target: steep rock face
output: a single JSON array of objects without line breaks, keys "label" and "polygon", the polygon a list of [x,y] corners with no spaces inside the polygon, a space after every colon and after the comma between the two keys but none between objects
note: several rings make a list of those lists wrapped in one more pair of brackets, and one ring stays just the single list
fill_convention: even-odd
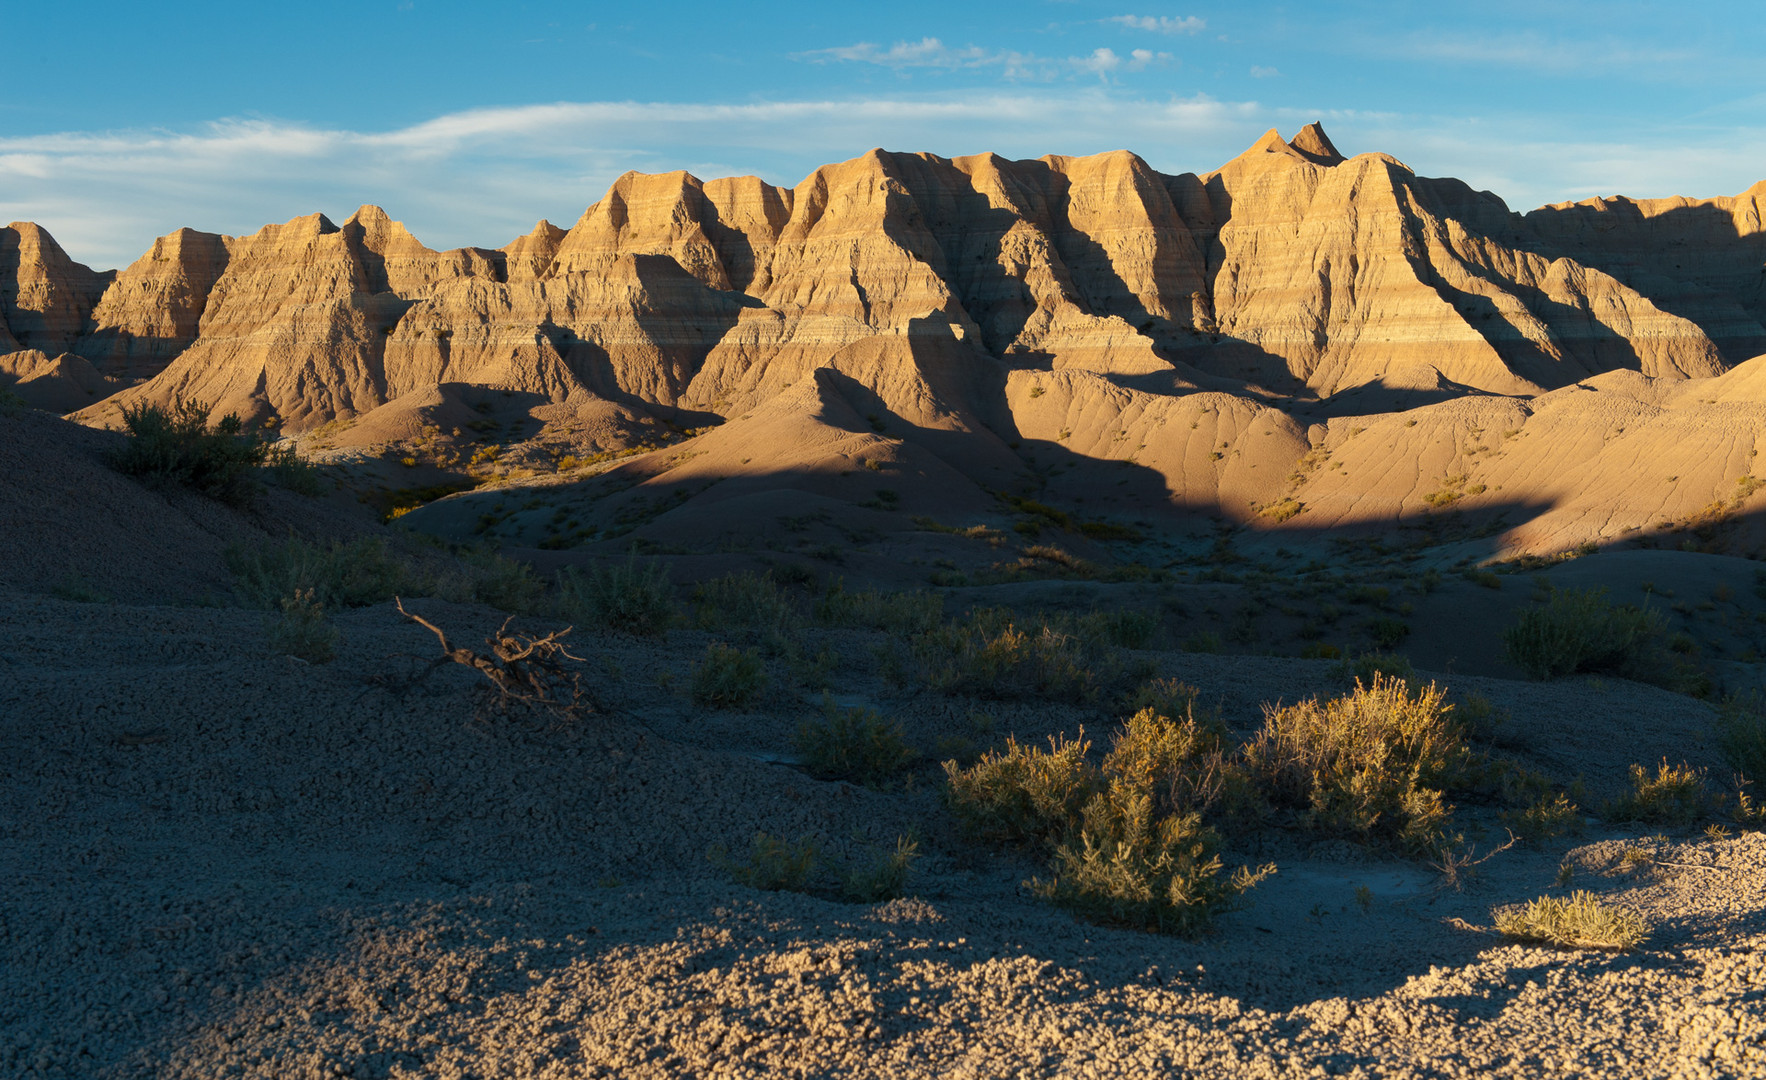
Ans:
[{"label": "steep rock face", "polygon": [[1674,198],[1643,200],[1616,197],[1542,207],[1525,215],[1532,239],[1545,250],[1596,267],[1650,296],[1658,305],[1702,326],[1732,364],[1766,350],[1766,181],[1736,196],[1707,199]]},{"label": "steep rock face", "polygon": [[600,201],[589,208],[561,241],[550,274],[554,276],[598,272],[618,256],[653,255],[666,257],[710,288],[727,290],[732,286],[720,254],[705,228],[716,212],[706,200],[700,180],[679,171],[655,176],[626,172]]},{"label": "steep rock face", "polygon": [[409,309],[387,339],[388,392],[395,395],[420,386],[446,382],[474,382],[541,394],[560,402],[577,386],[603,396],[671,406],[742,307],[740,294],[710,289],[665,256],[628,254],[605,257],[592,272],[553,273],[544,280],[505,284],[481,279],[464,279],[439,286]]},{"label": "steep rock face", "polygon": [[511,283],[524,283],[534,281],[544,276],[551,266],[566,231],[542,219],[531,232],[519,238],[502,248],[505,264],[505,279]]},{"label": "steep rock face", "polygon": [[339,227],[317,213],[226,242],[229,262],[208,293],[195,342],[155,378],[81,414],[84,419],[112,423],[122,407],[137,401],[196,400],[212,405],[217,416],[232,412],[252,421],[274,418],[293,431],[366,412],[386,401],[387,380],[383,362],[387,338],[410,302],[403,298],[456,279],[495,276],[495,266],[483,252],[430,252],[376,207],[365,207]]},{"label": "steep rock face", "polygon": [[[545,222],[501,250],[432,251],[375,206],[336,226],[317,214],[239,238],[174,233],[122,275],[86,320],[77,344],[105,368],[158,376],[80,413],[111,424],[124,404],[195,399],[297,431],[364,416],[357,442],[459,421],[491,389],[500,409],[615,440],[666,420],[687,428],[727,419],[703,461],[668,471],[711,484],[740,448],[744,477],[794,470],[838,476],[880,439],[918,475],[962,476],[966,502],[1023,481],[1029,468],[1052,495],[1092,504],[1159,505],[1288,530],[1430,519],[1444,509],[1504,509],[1561,522],[1515,541],[1534,547],[1631,521],[1640,493],[1577,494],[1563,477],[1602,461],[1640,470],[1650,442],[1628,442],[1646,424],[1669,431],[1673,383],[1703,384],[1726,367],[1704,319],[1752,325],[1744,255],[1758,230],[1758,198],[1697,204],[1715,242],[1735,236],[1701,281],[1652,292],[1661,260],[1626,259],[1569,228],[1579,215],[1615,214],[1640,248],[1670,243],[1676,208],[1562,208],[1527,220],[1457,181],[1423,179],[1383,154],[1345,158],[1316,124],[1285,141],[1274,131],[1216,173],[1162,176],[1129,152],[1025,161],[878,152],[819,169],[792,190],[747,177],[703,182],[685,172],[624,176],[566,232]],[[48,322],[78,319],[78,275],[37,231],[29,245],[28,303],[0,311],[21,347]],[[76,385],[79,366],[62,357],[54,385]],[[1589,413],[1559,405],[1597,388]],[[1730,290],[1694,312],[1684,296]],[[53,352],[12,367],[46,372]]]},{"label": "steep rock face", "polygon": [[47,231],[30,222],[14,222],[0,229],[0,317],[9,332],[0,343],[55,354],[68,350],[85,327],[89,315],[115,272],[97,273],[69,258]]},{"label": "steep rock face", "polygon": [[228,265],[229,254],[225,237],[184,228],[156,240],[151,250],[117,276],[91,313],[91,326],[78,340],[72,349],[108,372],[128,379],[152,376],[195,341],[210,292]]},{"label": "steep rock face", "polygon": [[703,196],[716,216],[705,226],[720,255],[725,273],[732,287],[758,296],[771,284],[771,266],[773,250],[791,215],[794,193],[791,189],[776,187],[751,176],[711,180],[703,185]]},{"label": "steep rock face", "polygon": [[1304,153],[1271,132],[1247,153],[1202,180],[1219,226],[1210,256],[1217,330],[1256,351],[1240,362],[1260,378],[1268,374],[1257,353],[1280,359],[1289,373],[1322,395],[1374,380],[1393,370],[1427,363],[1458,384],[1498,393],[1527,394],[1623,366],[1657,377],[1705,377],[1723,370],[1721,354],[1696,324],[1663,311],[1613,277],[1563,259],[1553,260],[1508,246],[1491,234],[1509,231],[1506,208],[1453,182],[1422,181],[1394,159],[1372,154],[1321,166],[1333,157],[1315,139]]}]

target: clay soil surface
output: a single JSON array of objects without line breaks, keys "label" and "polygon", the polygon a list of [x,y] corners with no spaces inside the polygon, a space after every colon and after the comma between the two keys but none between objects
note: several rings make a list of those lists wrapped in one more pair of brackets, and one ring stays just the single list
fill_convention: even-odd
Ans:
[{"label": "clay soil surface", "polygon": [[[662,645],[584,631],[574,634],[598,711],[567,723],[487,710],[474,673],[454,664],[405,684],[437,652],[434,638],[384,604],[338,615],[344,643],[335,662],[315,666],[269,652],[259,611],[72,601],[13,588],[0,596],[0,1074],[19,1077],[1308,1076],[1766,1076],[1766,836],[1608,830],[1501,851],[1455,889],[1425,863],[1386,861],[1350,844],[1274,838],[1229,847],[1233,861],[1275,860],[1280,870],[1210,934],[1194,941],[1090,925],[1029,895],[1036,862],[965,841],[940,803],[936,745],[955,732],[988,740],[1110,730],[1112,708],[958,700],[884,679],[881,633],[809,629],[810,644],[840,653],[831,693],[901,720],[923,763],[884,791],[812,779],[793,765],[791,731],[820,712],[820,690],[775,658],[766,695],[743,712],[696,708],[683,690],[711,634],[677,629]],[[1529,683],[1459,674],[1439,677],[1513,715],[1520,763],[1585,779],[1589,806],[1621,790],[1629,764],[1667,756],[1718,772],[1709,705],[1615,679]],[[828,858],[862,859],[915,830],[924,852],[904,898],[867,905],[740,887],[707,854],[718,845],[739,852],[760,832],[818,838]],[[1145,651],[1142,667],[1193,684],[1240,731],[1257,724],[1262,703],[1344,691],[1330,661]],[[1629,955],[1508,944],[1489,930],[1493,908],[1558,891],[1559,874],[1654,923],[1649,942]],[[474,645],[505,617],[487,608],[420,599],[411,608]],[[1502,839],[1492,816],[1462,806],[1456,824],[1485,851]],[[1650,861],[1627,870],[1623,853],[1642,845]]]}]

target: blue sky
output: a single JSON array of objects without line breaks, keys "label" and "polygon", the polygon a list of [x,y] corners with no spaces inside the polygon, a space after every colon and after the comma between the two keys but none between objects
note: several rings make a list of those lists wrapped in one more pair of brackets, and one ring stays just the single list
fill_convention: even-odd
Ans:
[{"label": "blue sky", "polygon": [[1394,2],[1161,4],[1078,0],[897,4],[465,3],[419,0],[355,3],[44,3],[0,0],[0,33],[10,43],[0,93],[0,220],[38,220],[77,258],[99,267],[122,266],[179,225],[236,234],[318,209],[339,220],[364,201],[382,204],[432,246],[502,245],[543,217],[568,226],[622,171],[687,168],[703,178],[749,172],[791,186],[817,165],[877,147],[952,155],[991,150],[1013,158],[1130,148],[1164,171],[1208,171],[1275,126],[1285,134],[1319,118],[1345,153],[1384,150],[1426,175],[1456,175],[1520,208],[1597,194],[1730,195],[1766,177],[1766,13],[1758,0],[1677,4],[1540,0],[1438,6]]}]

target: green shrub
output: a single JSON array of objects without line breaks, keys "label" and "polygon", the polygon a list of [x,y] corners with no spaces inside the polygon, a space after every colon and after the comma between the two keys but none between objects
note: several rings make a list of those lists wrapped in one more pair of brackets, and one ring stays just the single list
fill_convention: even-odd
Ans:
[{"label": "green shrub", "polygon": [[952,760],[944,764],[947,779],[946,800],[961,824],[973,835],[992,842],[1019,843],[1053,840],[1069,828],[1098,787],[1096,771],[1085,758],[1090,744],[1083,741],[1083,730],[1080,741],[1051,737],[1048,751],[1022,745],[1009,736],[1004,751],[988,751],[971,768],[961,768]]},{"label": "green shrub", "polygon": [[904,592],[846,592],[842,583],[836,581],[833,586],[815,605],[815,619],[825,625],[843,627],[865,627],[902,635],[924,633],[935,629],[943,620],[943,599],[938,594],[923,590]]},{"label": "green shrub", "polygon": [[9,388],[0,387],[0,416],[15,417],[23,413],[28,406],[24,399]]},{"label": "green shrub", "polygon": [[911,762],[915,754],[904,738],[899,724],[885,722],[876,711],[863,708],[840,709],[829,695],[823,695],[823,720],[800,722],[794,741],[807,771],[816,778],[849,780],[868,785],[881,784],[891,779]]},{"label": "green shrub", "polygon": [[323,606],[315,600],[313,590],[299,590],[281,601],[282,615],[270,624],[268,633],[269,645],[273,652],[288,655],[313,664],[327,663],[334,658],[341,633],[327,619]]},{"label": "green shrub", "polygon": [[436,595],[454,602],[478,602],[506,611],[530,614],[536,611],[545,586],[529,564],[503,556],[493,550],[483,549],[465,551],[459,555],[460,565],[457,570],[436,574],[431,587]]},{"label": "green shrub", "polygon": [[758,649],[740,650],[714,641],[707,648],[704,658],[695,666],[691,688],[692,701],[702,706],[725,708],[741,707],[752,701],[765,688],[767,681],[764,662]]},{"label": "green shrub", "polygon": [[1503,909],[1495,912],[1495,928],[1501,935],[1520,941],[1539,942],[1567,948],[1627,950],[1647,940],[1649,930],[1647,923],[1636,913],[1602,905],[1593,894],[1579,889],[1566,900],[1546,895],[1524,906]]},{"label": "green shrub", "polygon": [[910,645],[924,683],[939,692],[995,698],[1035,696],[1078,702],[1092,698],[1101,682],[1093,667],[1110,672],[1111,665],[1080,639],[1045,620],[1034,620],[1021,630],[1015,623],[1012,612],[1002,609],[978,609],[965,618],[918,637]]},{"label": "green shrub", "polygon": [[[1199,689],[1172,678],[1146,680],[1124,699],[1124,711],[1132,715],[1148,709],[1167,718],[1183,718],[1196,715],[1200,694]],[[1210,722],[1217,725],[1219,717],[1212,717]]]},{"label": "green shrub", "polygon": [[209,406],[196,402],[179,402],[169,410],[147,403],[123,409],[127,440],[111,461],[117,471],[150,484],[185,486],[220,500],[238,505],[248,500],[253,491],[252,474],[266,459],[268,448],[255,434],[245,434],[238,416],[229,414],[211,429],[208,422]]},{"label": "green shrub", "polygon": [[1236,905],[1241,895],[1274,869],[1240,870],[1223,879],[1218,836],[1201,818],[1222,791],[1223,759],[1219,735],[1190,716],[1176,721],[1144,708],[1124,725],[1100,767],[1089,763],[1086,743],[1051,740],[1049,752],[1023,748],[1012,740],[1003,754],[991,753],[967,770],[947,762],[947,801],[970,831],[990,839],[1037,843],[1050,849],[1050,878],[1027,883],[1035,893],[1092,920],[1169,933],[1195,933],[1207,927],[1215,916]]},{"label": "green shrub", "polygon": [[298,494],[313,497],[323,493],[322,470],[311,462],[300,457],[291,445],[272,445],[265,448],[262,465],[276,484]]},{"label": "green shrub", "polygon": [[413,560],[393,552],[383,538],[370,538],[320,545],[293,537],[254,548],[235,546],[227,550],[226,559],[240,593],[251,605],[275,609],[283,599],[306,591],[324,609],[371,605],[402,595],[428,595],[433,587],[433,577],[424,573]]},{"label": "green shrub", "polygon": [[1158,620],[1148,612],[1121,609],[1109,611],[1094,611],[1075,620],[1075,633],[1089,641],[1102,641],[1119,648],[1142,649],[1149,647],[1158,628]]},{"label": "green shrub", "polygon": [[1731,695],[1722,702],[1718,710],[1718,730],[1720,747],[1729,765],[1746,779],[1757,782],[1766,781],[1766,700],[1757,690],[1748,694]]},{"label": "green shrub", "polygon": [[1371,684],[1358,683],[1352,693],[1325,701],[1314,698],[1291,706],[1267,709],[1263,726],[1242,752],[1246,768],[1273,808],[1297,815],[1300,824],[1313,831],[1382,842],[1419,854],[1435,849],[1452,815],[1441,794],[1464,764],[1465,751],[1442,690],[1432,684],[1413,692],[1403,681],[1375,675]]},{"label": "green shrub", "polygon": [[815,873],[819,857],[819,849],[813,839],[806,836],[793,843],[764,832],[758,832],[746,857],[739,861],[729,858],[727,851],[721,848],[713,848],[711,860],[726,871],[739,883],[762,891],[805,891]]},{"label": "green shrub", "polygon": [[1390,650],[1402,642],[1410,633],[1410,626],[1397,618],[1384,617],[1371,620],[1367,625],[1368,632],[1375,645],[1382,650]]},{"label": "green shrub", "polygon": [[1090,920],[1164,933],[1192,935],[1207,929],[1218,915],[1239,906],[1241,895],[1275,871],[1272,865],[1253,870],[1242,866],[1223,879],[1217,834],[1202,824],[1201,814],[1157,816],[1151,792],[1127,780],[1111,780],[1108,789],[1093,796],[1085,806],[1079,828],[1056,845],[1051,862],[1051,879],[1030,881],[1031,891]]},{"label": "green shrub", "polygon": [[895,849],[880,854],[869,866],[849,871],[845,877],[842,889],[842,897],[850,902],[874,903],[904,896],[915,863],[920,856],[918,843],[913,837],[899,837]]},{"label": "green shrub", "polygon": [[743,629],[753,631],[764,637],[789,637],[795,632],[799,619],[797,612],[771,575],[744,571],[700,583],[694,590],[698,624],[705,629]]},{"label": "green shrub", "polygon": [[1532,678],[1545,680],[1582,672],[1605,672],[1649,682],[1654,666],[1652,653],[1661,650],[1665,635],[1665,624],[1658,614],[1630,605],[1616,606],[1606,599],[1605,588],[1583,590],[1553,589],[1546,604],[1528,609],[1503,635],[1505,649],[1511,660]]},{"label": "green shrub", "polygon": [[1676,827],[1688,827],[1706,812],[1710,802],[1703,772],[1686,764],[1670,765],[1664,758],[1652,776],[1638,763],[1630,767],[1632,792],[1607,804],[1603,815],[1612,821],[1632,821]]},{"label": "green shrub", "polygon": [[1579,834],[1584,826],[1581,810],[1563,793],[1543,796],[1523,809],[1503,812],[1499,817],[1505,827],[1522,840],[1536,842],[1566,834]]},{"label": "green shrub", "polygon": [[1351,659],[1346,658],[1337,667],[1337,673],[1344,678],[1359,682],[1371,682],[1376,676],[1412,684],[1419,679],[1412,663],[1404,654],[1374,652],[1362,654]]},{"label": "green shrub", "polygon": [[1192,653],[1219,654],[1223,649],[1223,642],[1218,634],[1211,632],[1197,632],[1187,637],[1181,644],[1182,651]]},{"label": "green shrub", "polygon": [[657,560],[641,560],[634,551],[623,563],[591,565],[585,573],[569,566],[558,575],[559,602],[564,617],[576,623],[644,637],[662,637],[677,618],[678,610],[666,568]]}]

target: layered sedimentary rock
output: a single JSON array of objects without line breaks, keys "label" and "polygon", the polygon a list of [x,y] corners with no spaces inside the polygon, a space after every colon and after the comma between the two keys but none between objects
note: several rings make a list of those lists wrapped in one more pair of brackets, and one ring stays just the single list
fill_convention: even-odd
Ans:
[{"label": "layered sedimentary rock", "polygon": [[[1618,274],[1544,251],[1553,220],[1559,248],[1572,245],[1566,217],[1522,221],[1493,197],[1452,181],[1423,180],[1384,154],[1345,158],[1316,124],[1287,142],[1274,132],[1212,174],[1162,176],[1130,152],[1012,162],[990,155],[953,159],[878,151],[818,170],[792,190],[748,177],[704,182],[684,172],[624,176],[566,232],[544,222],[502,250],[431,251],[378,208],[366,207],[338,228],[316,215],[235,239],[183,231],[164,238],[84,312],[94,287],[33,230],[7,325],[20,346],[71,347],[114,375],[157,375],[132,401],[196,397],[297,429],[362,413],[413,389],[448,382],[487,383],[561,400],[575,390],[636,405],[723,415],[751,407],[871,339],[958,340],[964,357],[928,374],[953,410],[999,416],[998,366],[1090,371],[1117,378],[1171,378],[1170,388],[1230,389],[1239,380],[1302,396],[1431,380],[1455,391],[1530,395],[1616,368],[1661,378],[1706,377],[1724,369],[1722,351],[1682,300],[1659,306],[1631,280],[1665,268],[1633,257]],[[1728,342],[1750,334],[1742,255],[1700,273],[1738,298],[1715,317]],[[1757,199],[1698,203],[1739,235],[1757,236]],[[1630,203],[1638,221],[1666,222],[1671,210]],[[904,346],[880,349],[913,366]]]},{"label": "layered sedimentary rock", "polygon": [[97,273],[69,258],[47,231],[30,222],[14,222],[0,229],[0,314],[7,331],[0,343],[55,354],[68,350],[86,326],[90,314],[112,275]]},{"label": "layered sedimentary rock", "polygon": [[1644,200],[1616,197],[1542,207],[1525,216],[1532,238],[1542,249],[1597,268],[1648,294],[1659,306],[1700,324],[1732,364],[1766,351],[1766,205],[1765,180],[1737,196],[1708,199],[1675,198]]},{"label": "layered sedimentary rock", "polygon": [[[1530,505],[1603,505],[1561,487],[1566,468],[1619,450],[1559,406],[1578,385],[1598,388],[1593,416],[1627,414],[1680,383],[1701,384],[1766,346],[1766,244],[1759,187],[1734,199],[1585,202],[1514,215],[1495,195],[1423,177],[1381,153],[1345,157],[1316,124],[1285,141],[1274,130],[1215,172],[1164,176],[1128,151],[1027,161],[877,152],[818,169],[792,189],[748,177],[703,181],[685,172],[623,176],[566,231],[545,222],[501,249],[431,250],[375,206],[337,225],[316,214],[236,238],[179,230],[112,280],[75,264],[35,225],[0,234],[0,353],[41,350],[10,365],[86,395],[146,379],[79,412],[85,421],[113,425],[128,404],[196,400],[294,433],[370,415],[361,437],[456,425],[480,391],[494,391],[538,424],[617,433],[729,421],[714,444],[744,447],[744,470],[815,471],[799,449],[748,452],[789,434],[836,464],[883,430],[902,459],[930,454],[981,493],[1025,470],[1008,449],[1132,465],[1170,508],[1204,508],[1284,528],[1400,518],[1503,496]],[[1091,499],[1102,476],[1064,468],[1042,483]],[[1484,431],[1528,433],[1473,453]],[[689,473],[734,467],[715,453]],[[1587,528],[1551,526],[1554,539]]]},{"label": "layered sedimentary rock", "polygon": [[158,373],[165,365],[195,342],[210,293],[229,263],[227,238],[185,228],[156,240],[149,252],[118,274],[91,312],[91,324],[72,348],[110,374],[125,377],[147,377]]}]

